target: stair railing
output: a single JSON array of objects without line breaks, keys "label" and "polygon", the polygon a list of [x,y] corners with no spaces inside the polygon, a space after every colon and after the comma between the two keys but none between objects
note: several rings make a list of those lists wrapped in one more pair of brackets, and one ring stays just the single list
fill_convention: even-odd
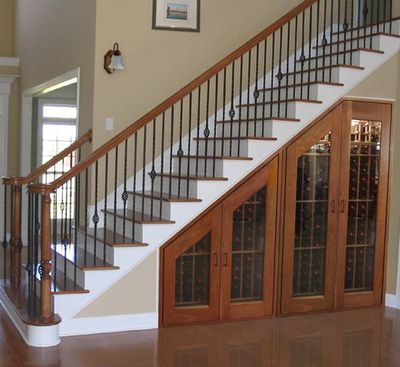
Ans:
[{"label": "stair railing", "polygon": [[[82,155],[82,151],[88,143],[92,142],[92,130],[89,131],[66,148],[45,163],[38,167],[25,177],[3,177],[2,180],[4,193],[4,199],[2,231],[2,262],[1,287],[4,292],[12,298],[16,297],[16,293],[26,291],[26,284],[23,284],[22,272],[23,262],[26,262],[25,267],[38,274],[41,270],[39,260],[29,262],[26,258],[26,254],[22,254],[24,246],[22,234],[22,227],[28,223],[22,221],[28,219],[23,210],[26,198],[24,188],[31,184],[40,183],[47,184],[52,182],[61,176],[81,161]],[[38,258],[40,252],[44,256],[49,249],[45,248],[40,249],[36,248],[36,255]],[[30,315],[26,314],[24,318],[31,319],[32,315],[37,313],[35,309]],[[49,311],[42,314],[47,320],[49,315]],[[34,283],[39,283],[38,275]],[[48,300],[46,300],[46,307],[48,307]],[[33,269],[35,263],[37,268]]]},{"label": "stair railing", "polygon": [[[273,141],[274,121],[283,120],[295,123],[293,104],[298,100],[318,104],[313,98],[315,82],[335,84],[335,68],[339,65],[357,69],[353,53],[362,48],[372,48],[374,34],[391,32],[393,1],[389,1],[390,9],[379,16],[382,1],[378,0],[378,11],[373,11],[376,1],[367,1],[362,8],[349,0],[307,0],[262,32],[117,135],[51,184],[30,185],[29,189],[30,215],[28,230],[29,243],[33,243],[30,256],[35,257],[35,246],[41,243],[41,286],[42,317],[46,319],[51,311],[51,284],[79,289],[82,285],[79,273],[82,269],[110,265],[108,244],[142,242],[147,239],[144,225],[169,223],[168,200],[182,199],[191,200],[197,198],[196,182],[200,180],[223,180],[220,174],[220,158],[238,158],[247,155],[247,141],[253,139]],[[51,195],[61,190],[67,196],[71,187],[75,187],[74,204],[64,222],[68,224],[60,228],[54,225],[61,214],[53,208]]]}]

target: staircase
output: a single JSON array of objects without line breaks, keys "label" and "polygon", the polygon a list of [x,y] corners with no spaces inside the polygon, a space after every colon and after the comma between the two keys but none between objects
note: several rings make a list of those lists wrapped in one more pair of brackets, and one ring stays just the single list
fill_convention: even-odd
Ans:
[{"label": "staircase", "polygon": [[[377,17],[372,8],[354,10],[347,1],[335,0],[329,4],[325,1],[306,1],[149,113],[50,183],[30,184],[27,199],[26,228],[20,232],[5,222],[4,234],[11,232],[11,238],[4,237],[4,259],[14,256],[14,267],[5,271],[2,300],[15,321],[19,317],[10,288],[24,288],[21,294],[29,305],[24,327],[19,323],[21,331],[30,345],[54,345],[60,336],[100,332],[154,328],[158,326],[158,312],[97,320],[79,317],[82,310],[182,230],[263,164],[274,157],[289,141],[316,119],[325,113],[353,88],[372,73],[400,50],[400,19],[388,13]],[[3,183],[13,188],[5,192],[15,209],[21,205],[15,197],[15,189],[25,184],[8,177]],[[18,261],[24,266],[18,281]],[[8,277],[16,287],[6,287]],[[21,251],[20,236],[27,248]]]}]

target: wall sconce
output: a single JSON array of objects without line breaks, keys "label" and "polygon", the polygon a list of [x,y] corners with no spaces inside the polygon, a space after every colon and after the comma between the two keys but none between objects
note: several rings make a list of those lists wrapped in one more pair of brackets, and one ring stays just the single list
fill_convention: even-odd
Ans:
[{"label": "wall sconce", "polygon": [[119,44],[115,43],[113,47],[113,50],[109,50],[105,55],[104,58],[104,69],[105,69],[107,73],[111,74],[116,70],[123,70],[124,68],[122,61],[122,55],[119,49]]}]

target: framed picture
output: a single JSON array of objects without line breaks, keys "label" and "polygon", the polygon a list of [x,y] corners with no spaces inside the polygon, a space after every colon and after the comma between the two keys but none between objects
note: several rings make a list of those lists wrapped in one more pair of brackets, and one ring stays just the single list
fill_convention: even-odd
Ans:
[{"label": "framed picture", "polygon": [[153,29],[199,32],[200,30],[200,0],[153,0]]}]

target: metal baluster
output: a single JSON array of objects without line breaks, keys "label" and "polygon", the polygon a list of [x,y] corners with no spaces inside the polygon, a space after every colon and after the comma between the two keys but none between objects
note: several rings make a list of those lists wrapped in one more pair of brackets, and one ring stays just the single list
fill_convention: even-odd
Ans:
[{"label": "metal baluster", "polygon": [[[138,141],[137,137],[138,133],[136,132],[134,135],[134,143],[133,164],[133,204],[132,202],[133,213],[137,212],[136,211],[136,198],[137,178],[137,151]],[[135,225],[133,221],[132,224],[132,232],[131,236],[133,241],[135,241]]]},{"label": "metal baluster", "polygon": [[[242,104],[242,98],[243,92],[242,94],[243,88],[243,73],[244,61],[243,54],[240,59],[240,72],[239,79],[240,77],[239,86],[239,106],[243,105]],[[239,107],[238,112],[239,112],[238,123],[238,132],[239,130],[238,139],[238,147],[237,156],[240,156],[241,142],[241,138],[242,132],[241,134],[242,122],[242,112],[243,112],[241,107]],[[257,120],[255,118],[255,124]]]},{"label": "metal baluster", "polygon": [[[338,43],[337,42],[336,53],[336,64],[339,64],[339,56],[340,42],[339,44],[340,33],[341,15],[341,6],[342,0],[339,0],[338,2],[338,6],[337,25],[337,35],[336,40]],[[333,42],[333,38],[332,37],[331,42]]]},{"label": "metal baluster", "polygon": [[196,162],[195,166],[196,168],[195,172],[195,176],[198,176],[199,164],[199,148],[200,142],[199,137],[200,139],[200,133],[201,113],[201,84],[198,88],[198,92],[197,111],[197,131],[196,150]]},{"label": "metal baluster", "polygon": [[208,140],[210,136],[209,121],[209,117],[210,97],[210,79],[208,79],[207,82],[207,86],[206,107],[206,126],[204,131],[203,134],[205,138],[205,150],[204,171],[204,176],[207,176],[207,168],[208,148]]},{"label": "metal baluster", "polygon": [[[56,191],[53,195],[53,201],[52,199],[53,205],[53,247],[55,250],[57,245],[58,231],[58,190],[56,190]],[[57,288],[57,271],[54,271],[53,278],[53,282],[54,290],[58,289]],[[57,256],[54,256],[54,263],[53,265],[54,269],[57,269]]]},{"label": "metal baluster", "polygon": [[[291,31],[291,25],[290,27],[291,22],[289,21],[287,25],[287,41],[286,60],[286,73],[288,76],[289,72],[289,67],[290,49],[290,40],[291,34],[290,29]],[[286,82],[286,101],[290,100],[289,99],[289,88],[288,79]],[[289,117],[288,116],[288,102],[286,102],[285,114],[285,118]],[[280,95],[280,90],[279,93]]]},{"label": "metal baluster", "polygon": [[343,25],[344,37],[344,41],[343,60],[343,64],[346,65],[347,55],[347,31],[349,26],[348,21],[348,0],[345,0],[345,6],[344,21]]},{"label": "metal baluster", "polygon": [[182,145],[183,122],[183,116],[184,110],[183,99],[181,99],[180,102],[180,106],[179,127],[179,145],[177,153],[178,161],[178,198],[182,197],[181,196],[181,183],[182,177],[181,179],[182,167],[182,158],[184,154],[183,148]]},{"label": "metal baluster", "polygon": [[389,21],[390,19],[389,28],[389,32],[391,35],[392,31],[393,14],[393,1],[391,0],[389,0]]},{"label": "metal baluster", "polygon": [[94,224],[94,249],[93,258],[94,264],[92,265],[96,265],[97,251],[97,229],[99,221],[98,208],[98,167],[99,165],[97,160],[95,163],[95,186],[94,205],[95,205],[94,214],[92,219]]},{"label": "metal baluster", "polygon": [[[156,177],[155,172],[156,174],[155,167],[155,159],[156,135],[156,119],[154,119],[153,122],[153,134],[152,138],[153,142],[152,149],[152,169],[150,174],[151,180],[151,189],[150,206],[151,204],[150,213],[151,219],[153,219],[154,207],[154,182]],[[162,201],[162,197],[161,195],[160,201]],[[160,216],[160,220],[161,218],[163,216]]]},{"label": "metal baluster", "polygon": [[[226,92],[227,74],[227,70],[225,66],[223,74],[223,102],[222,121],[222,137],[225,137],[225,129],[226,109]],[[224,156],[224,144],[221,144],[221,156]]]},{"label": "metal baluster", "polygon": [[[278,73],[276,76],[278,80],[278,96],[277,113],[277,117],[281,118],[281,113],[280,115],[281,109],[281,83],[283,76],[281,69],[282,65],[282,58],[283,38],[283,25],[280,29],[279,36],[279,62],[278,60],[279,66]],[[273,95],[274,88],[272,85],[272,97]],[[287,100],[285,104],[287,107]]]},{"label": "metal baluster", "polygon": [[127,205],[128,196],[127,187],[127,170],[128,150],[128,139],[126,139],[124,145],[124,162],[123,181],[124,179],[123,186],[123,191],[122,195],[123,205],[123,243],[125,243],[126,237],[126,225]]},{"label": "metal baluster", "polygon": [[326,27],[327,7],[327,0],[324,0],[324,4],[323,21],[323,36],[321,44],[323,46],[322,71],[322,81],[325,81],[326,59],[326,47],[328,43],[326,36]]},{"label": "metal baluster", "polygon": [[218,91],[219,93],[218,87],[219,77],[218,79],[219,74],[217,73],[215,77],[215,99],[214,104],[215,102],[214,109],[214,137],[213,156],[213,163],[212,176],[215,177],[216,175],[216,148],[217,138],[216,140],[217,134],[217,123],[218,103]]},{"label": "metal baluster", "polygon": [[364,43],[363,48],[367,48],[366,45],[367,39],[366,35],[367,29],[367,18],[369,10],[367,5],[368,1],[369,0],[363,0],[365,1],[363,11],[363,41]]},{"label": "metal baluster", "polygon": [[[187,158],[187,171],[186,190],[186,194],[188,198],[189,196],[190,181],[189,178],[190,174],[191,158],[191,150],[192,130],[192,116],[193,94],[194,93],[190,92],[189,99],[189,118],[188,137]],[[162,135],[163,136],[162,140],[162,144],[164,144],[164,129]],[[163,125],[163,130],[164,128],[164,123]]]},{"label": "metal baluster", "polygon": [[[229,112],[230,120],[230,131],[229,152],[229,157],[232,157],[232,147],[233,141],[232,137],[233,129],[233,120],[235,116],[234,98],[235,80],[235,61],[233,61],[232,64],[231,85],[231,108]],[[221,143],[223,146],[224,142],[222,139]],[[239,106],[239,111],[242,107],[243,106]],[[239,91],[240,95],[242,94],[242,91]],[[240,143],[241,142],[237,143],[240,144]],[[247,114],[248,116],[248,111]]]},{"label": "metal baluster", "polygon": [[164,197],[163,186],[164,180],[163,182],[164,176],[164,151],[165,131],[165,112],[163,112],[162,117],[162,131],[161,150],[161,159],[160,186],[160,193],[162,197],[161,196],[160,206],[159,217],[162,218],[163,202],[162,198]]},{"label": "metal baluster", "polygon": [[312,45],[312,34],[313,26],[312,22],[313,16],[313,8],[314,7],[310,6],[310,11],[309,18],[310,16],[309,23],[309,52],[308,56],[310,61],[309,62],[310,71],[308,72],[308,76],[307,95],[307,99],[310,99],[310,93],[311,73],[311,65]]},{"label": "metal baluster", "polygon": [[354,10],[355,12],[354,6],[355,0],[351,0],[351,30],[350,37],[351,43],[349,49],[350,47],[350,65],[353,65],[353,54],[352,50],[353,46],[353,41],[354,23],[354,17],[355,15]]},{"label": "metal baluster", "polygon": [[[118,158],[119,148],[118,144],[115,148],[114,170],[114,203],[113,228],[114,228],[113,233],[113,241],[116,242],[117,224],[117,203],[118,183]],[[125,222],[125,218],[123,218],[123,222]]]},{"label": "metal baluster", "polygon": [[[358,0],[358,4],[357,21],[357,48],[360,48],[360,40],[361,22],[361,0]],[[352,41],[351,44],[352,45]],[[354,46],[350,46],[352,47]]]},{"label": "metal baluster", "polygon": [[[299,61],[300,61],[301,65],[301,75],[300,80],[301,78],[300,84],[303,85],[304,75],[305,52],[304,46],[305,40],[305,11],[303,11],[302,14],[302,27],[301,31],[302,37],[301,35],[302,50]],[[300,99],[303,99],[303,88],[301,88],[300,93]],[[296,74],[293,82],[296,84],[297,80]],[[310,70],[310,65],[309,68]]]},{"label": "metal baluster", "polygon": [[[146,172],[146,156],[147,136],[147,123],[144,127],[143,138],[143,150],[142,171],[142,194],[141,211],[142,211],[141,215],[141,219],[144,220],[145,209],[145,192]],[[171,155],[171,161],[172,159],[172,153]],[[133,214],[135,218],[135,213],[133,213]],[[171,150],[172,152],[172,148],[171,146]]]},{"label": "metal baluster", "polygon": [[[259,64],[259,42],[256,47],[256,63],[255,82],[255,88],[253,96],[255,103],[255,109],[256,113],[255,118],[257,119],[258,109],[258,103],[259,93],[258,84]],[[256,136],[257,132],[257,120],[256,121],[255,119],[254,124],[253,135]],[[248,128],[248,124],[246,133],[247,137],[249,135]]]},{"label": "metal baluster", "polygon": [[[298,37],[298,17],[296,14],[295,21],[294,48],[294,53],[293,72],[293,93],[292,98],[295,99],[296,97],[296,85],[297,79],[296,75],[297,69],[297,57]],[[287,79],[286,82],[289,86],[290,81],[290,77],[288,73],[286,76]],[[302,85],[300,89],[304,88],[303,87]]]},{"label": "metal baluster", "polygon": [[88,168],[86,168],[85,173],[85,216],[84,245],[84,265],[87,265],[87,261],[88,233],[88,206],[88,185],[89,175]]},{"label": "metal baluster", "polygon": [[[272,35],[272,42],[271,65],[271,79],[270,84],[271,82],[271,88],[275,87],[274,86],[274,72],[275,54],[275,31]],[[271,91],[270,98],[270,116],[272,119],[273,115],[273,94]]]},{"label": "metal baluster", "polygon": [[108,180],[109,158],[109,154],[108,152],[105,156],[104,179],[105,179],[104,184],[104,202],[103,211],[104,215],[103,232],[103,261],[105,264],[106,258],[107,235],[107,221],[108,217],[107,213],[108,207]]},{"label": "metal baluster", "polygon": [[373,22],[374,4],[374,0],[371,0],[370,20],[370,47],[368,48],[372,49],[373,43]]},{"label": "metal baluster", "polygon": [[169,170],[169,196],[171,199],[172,191],[172,173],[173,153],[173,147],[174,127],[174,106],[175,108],[174,104],[171,108],[171,124],[170,143],[170,151]]},{"label": "metal baluster", "polygon": [[[267,65],[267,49],[268,43],[267,38],[265,38],[264,43],[263,65],[263,91],[262,112],[262,137],[264,137],[265,128],[266,110],[266,85]],[[288,74],[286,77],[288,78]]]},{"label": "metal baluster", "polygon": [[[246,126],[246,136],[248,136],[248,130],[250,115],[250,97],[251,77],[251,70],[252,54],[252,50],[251,48],[248,52],[248,61],[247,80],[247,100],[248,108],[247,106]],[[257,111],[254,106],[254,119],[257,120]],[[232,134],[232,129],[231,131],[231,136]],[[242,93],[242,91],[239,92]],[[234,81],[233,84],[234,86]]]},{"label": "metal baluster", "polygon": [[376,33],[379,33],[380,31],[381,14],[380,13],[381,6],[381,2],[382,1],[378,0],[377,7],[377,28]]},{"label": "metal baluster", "polygon": [[[37,315],[37,292],[39,264],[39,245],[40,247],[39,238],[40,227],[39,214],[39,195],[34,193],[34,244],[33,277],[34,281],[33,288],[33,313],[35,318]],[[54,256],[57,256],[55,252]]]},{"label": "metal baluster", "polygon": [[7,228],[8,230],[7,222],[8,224],[7,217],[8,219],[7,206],[8,186],[4,184],[4,207],[3,232],[3,240],[2,244],[4,257],[3,261],[4,271],[4,279],[6,282],[7,276],[7,249],[8,245],[7,238]]}]

